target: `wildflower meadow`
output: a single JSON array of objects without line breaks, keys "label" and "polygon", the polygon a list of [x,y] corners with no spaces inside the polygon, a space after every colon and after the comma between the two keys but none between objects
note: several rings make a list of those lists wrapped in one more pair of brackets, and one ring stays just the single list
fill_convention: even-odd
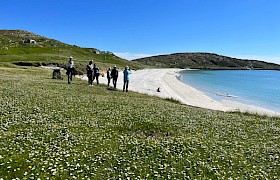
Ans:
[{"label": "wildflower meadow", "polygon": [[280,122],[279,118],[240,113],[222,112],[187,106],[177,102],[132,92],[112,91],[107,89],[106,85],[96,85],[89,87],[85,81],[74,78],[73,84],[68,85],[66,80],[51,80],[51,71],[38,68],[24,68],[0,67],[0,179],[160,179],[280,179]]}]

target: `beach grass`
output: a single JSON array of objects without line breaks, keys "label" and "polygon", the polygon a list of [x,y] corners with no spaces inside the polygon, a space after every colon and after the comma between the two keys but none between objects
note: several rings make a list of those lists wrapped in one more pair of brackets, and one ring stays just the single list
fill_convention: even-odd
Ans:
[{"label": "beach grass", "polygon": [[111,91],[104,85],[96,85],[89,87],[86,82],[75,78],[72,85],[68,85],[65,75],[63,80],[51,80],[51,70],[27,67],[23,68],[19,67],[6,66],[0,68],[1,73],[0,82],[0,179],[119,179],[239,179],[279,179],[280,165],[280,142],[280,118],[230,112],[230,113],[203,109],[183,105],[173,100],[168,100],[132,92]]}]

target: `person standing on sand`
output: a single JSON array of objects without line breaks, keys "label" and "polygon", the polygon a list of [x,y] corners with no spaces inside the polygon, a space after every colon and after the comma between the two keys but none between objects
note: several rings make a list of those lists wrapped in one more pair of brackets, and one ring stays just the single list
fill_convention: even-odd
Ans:
[{"label": "person standing on sand", "polygon": [[123,70],[124,78],[123,93],[126,89],[126,92],[128,92],[128,86],[130,78],[131,71],[130,70],[128,66],[126,66],[124,72]]},{"label": "person standing on sand", "polygon": [[114,89],[116,89],[117,82],[118,76],[118,71],[116,67],[116,64],[111,72],[111,76],[113,80]]},{"label": "person standing on sand", "polygon": [[100,71],[98,67],[96,67],[96,64],[94,64],[93,69],[93,82],[96,77],[97,84],[99,84],[99,79]]},{"label": "person standing on sand", "polygon": [[111,77],[112,79],[111,74],[111,68],[109,67],[107,71],[107,74],[108,86],[110,85]]},{"label": "person standing on sand", "polygon": [[87,71],[88,83],[90,86],[93,86],[93,69],[92,60],[89,60],[89,63],[86,68]]},{"label": "person standing on sand", "polygon": [[66,65],[66,68],[67,72],[66,73],[68,77],[68,84],[71,84],[72,83],[72,79],[74,70],[74,63],[72,55],[71,57],[70,55],[69,60]]}]

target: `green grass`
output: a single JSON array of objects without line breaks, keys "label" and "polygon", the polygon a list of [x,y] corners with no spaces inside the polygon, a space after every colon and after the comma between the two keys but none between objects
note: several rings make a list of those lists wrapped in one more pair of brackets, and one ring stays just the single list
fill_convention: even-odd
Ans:
[{"label": "green grass", "polygon": [[[0,30],[0,66],[5,66],[9,63],[15,63],[24,62],[30,63],[36,66],[44,64],[55,64],[60,66],[65,67],[66,62],[69,60],[69,56],[73,56],[76,67],[79,73],[85,73],[85,68],[91,58],[104,73],[109,67],[116,65],[122,70],[127,65],[131,67],[131,69],[140,69],[148,66],[146,66],[141,64],[141,63],[129,61],[118,57],[113,54],[108,52],[104,52],[99,54],[95,54],[94,51],[98,49],[92,48],[87,48],[79,47],[75,45],[71,45],[63,43],[59,41],[41,36],[36,35],[30,32],[14,30]],[[37,40],[37,44],[21,44],[22,40],[31,39],[29,38]]]},{"label": "green grass", "polygon": [[51,70],[44,70],[37,68],[18,68],[5,66],[0,68],[0,179],[39,179],[84,179],[129,179],[238,179],[279,179],[280,165],[279,157],[280,153],[279,141],[280,135],[280,119],[276,118],[238,113],[227,113],[186,106],[170,100],[166,100],[132,92],[110,91],[103,85],[91,87],[87,86],[87,82],[75,78],[72,85],[68,85],[66,80],[51,80]]}]

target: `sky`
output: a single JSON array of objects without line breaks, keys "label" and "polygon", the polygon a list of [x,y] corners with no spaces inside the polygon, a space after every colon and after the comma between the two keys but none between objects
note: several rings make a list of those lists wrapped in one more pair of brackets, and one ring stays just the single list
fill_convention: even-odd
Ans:
[{"label": "sky", "polygon": [[280,64],[280,0],[4,0],[1,1],[0,20],[0,29],[17,29],[30,31],[46,37],[56,39],[62,42],[83,47],[90,47],[105,51],[109,51],[121,57],[129,60],[142,57],[164,54],[183,52],[208,52],[233,57],[240,58],[261,60]]}]

